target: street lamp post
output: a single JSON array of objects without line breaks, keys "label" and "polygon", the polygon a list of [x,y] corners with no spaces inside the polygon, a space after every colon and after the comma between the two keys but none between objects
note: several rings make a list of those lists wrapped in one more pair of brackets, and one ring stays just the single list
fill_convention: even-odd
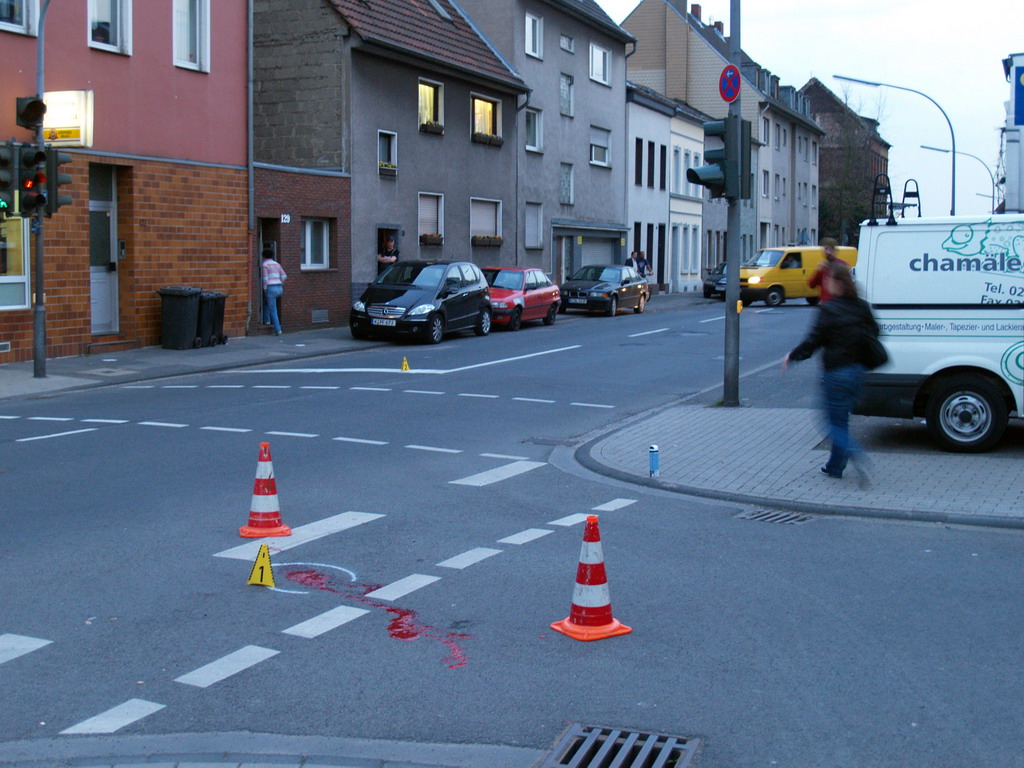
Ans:
[{"label": "street lamp post", "polygon": [[[991,182],[991,212],[995,212],[996,202],[996,184],[994,175],[986,163],[979,157],[970,153],[957,150],[956,154],[964,155],[975,159],[983,166],[990,176]],[[945,153],[949,153],[953,150],[923,145],[920,145],[922,149]]]},{"label": "street lamp post", "polygon": [[956,153],[955,137],[952,124],[945,110],[931,97],[921,91],[901,86],[837,75],[832,75],[836,79],[874,87],[887,87],[917,94],[931,101],[940,111],[948,124],[951,136],[952,151],[951,156],[951,195],[950,216],[955,215]]}]

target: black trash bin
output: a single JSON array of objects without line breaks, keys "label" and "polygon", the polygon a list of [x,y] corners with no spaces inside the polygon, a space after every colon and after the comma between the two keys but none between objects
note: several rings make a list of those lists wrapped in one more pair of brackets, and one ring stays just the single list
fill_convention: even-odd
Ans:
[{"label": "black trash bin", "polygon": [[166,349],[187,349],[198,346],[197,328],[201,289],[197,287],[179,286],[169,286],[156,290],[162,299],[162,346]]},{"label": "black trash bin", "polygon": [[209,291],[201,293],[200,298],[197,329],[197,339],[201,340],[203,346],[212,346],[218,344],[223,344],[227,342],[227,337],[223,332],[225,302],[227,294]]}]

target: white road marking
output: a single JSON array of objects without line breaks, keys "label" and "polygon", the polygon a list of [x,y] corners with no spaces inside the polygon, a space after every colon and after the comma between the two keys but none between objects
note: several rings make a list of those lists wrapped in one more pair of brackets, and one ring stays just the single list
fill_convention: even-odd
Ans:
[{"label": "white road marking", "polygon": [[140,699],[132,699],[60,732],[62,735],[69,734],[106,734],[113,733],[124,727],[164,708],[164,705]]},{"label": "white road marking", "polygon": [[452,484],[480,487],[507,479],[545,465],[545,462],[525,461],[515,462],[453,481],[448,481]]},{"label": "white road marking", "polygon": [[441,391],[415,390],[411,389],[407,389],[402,391],[406,393],[416,394],[439,395],[446,394]]},{"label": "white road marking", "polygon": [[531,402],[551,404],[556,402],[555,400],[547,399],[534,398],[524,397],[513,397],[513,401]]},{"label": "white road marking", "polygon": [[226,389],[240,389],[245,387],[245,385],[208,385],[207,388]]},{"label": "white road marking", "polygon": [[206,688],[213,684],[242,671],[278,654],[276,650],[249,645],[175,679],[176,682],[202,688]]},{"label": "white road marking", "polygon": [[389,601],[398,599],[418,589],[440,580],[440,577],[417,574],[413,574],[404,578],[365,594],[366,597]]},{"label": "white road marking", "polygon": [[32,417],[28,417],[28,420],[44,421],[53,422],[64,422],[73,421],[73,418],[67,417],[53,417],[36,416]]},{"label": "white road marking", "polygon": [[520,545],[537,539],[554,532],[547,529],[537,529],[527,529],[516,534],[497,540],[499,543]]},{"label": "white road marking", "polygon": [[556,353],[573,350],[581,347],[583,345],[574,345],[566,347],[553,349],[530,354],[501,359],[488,362],[465,366],[438,372],[441,373],[452,373],[511,362]]},{"label": "white road marking", "polygon": [[336,390],[340,389],[340,386],[326,386],[304,386],[300,387],[301,389],[314,390]]},{"label": "white road marking", "polygon": [[252,429],[244,428],[216,427],[218,426],[204,426],[199,428],[202,430],[215,431],[237,433],[248,433],[253,431]]},{"label": "white road marking", "polygon": [[668,328],[662,328],[658,329],[645,332],[641,332],[633,334],[628,335],[628,338],[633,338],[648,335],[660,333],[669,330]]},{"label": "white road marking", "polygon": [[402,371],[398,368],[304,368],[302,369],[240,369],[224,371],[224,373],[241,374],[316,374],[339,373],[378,373],[393,374],[397,373],[408,374],[442,374],[448,372],[443,370],[429,369],[416,369],[408,371]]},{"label": "white road marking", "polygon": [[96,428],[88,428],[45,435],[17,439],[16,442],[25,442],[52,438],[96,431]]},{"label": "white road marking", "polygon": [[411,444],[403,446],[409,449],[453,454],[462,453],[462,449],[454,449],[435,447]]},{"label": "white road marking", "polygon": [[497,399],[500,397],[498,395],[488,394],[466,393],[459,393],[458,396],[463,397],[483,398],[488,399]]},{"label": "white road marking", "polygon": [[283,633],[310,639],[316,637],[370,612],[368,610],[347,606],[339,606],[284,630]]},{"label": "white road marking", "polygon": [[184,428],[190,426],[186,424],[174,423],[155,422],[147,421],[143,421],[138,423],[140,425],[161,427],[174,428]]},{"label": "white road marking", "polygon": [[776,310],[773,308],[766,308],[764,309],[753,310],[756,312],[754,313],[759,313],[772,312]]},{"label": "white road marking", "polygon": [[20,416],[6,415],[0,415],[0,420],[16,420],[21,418]]},{"label": "white road marking", "polygon": [[198,385],[163,385],[162,388],[167,389],[193,389],[198,388]]},{"label": "white road marking", "polygon": [[705,323],[717,321],[725,319],[725,315],[721,315],[723,316],[714,317],[699,321],[699,323]]},{"label": "white road marking", "polygon": [[439,567],[443,567],[457,569],[462,569],[502,552],[502,550],[481,547],[472,549],[455,556],[435,564]]},{"label": "white road marking", "polygon": [[268,537],[257,539],[227,550],[215,554],[216,557],[245,560],[254,560],[259,551],[260,545],[266,543],[272,553],[284,551],[312,541],[383,517],[379,514],[348,511],[322,520],[293,528],[291,537]]},{"label": "white road marking", "polygon": [[384,446],[389,442],[376,440],[345,437],[340,436],[331,438],[336,441],[355,443],[359,444],[376,445]]},{"label": "white road marking", "polygon": [[613,500],[592,508],[593,511],[614,511],[636,503],[636,499],[628,499],[620,498]]},{"label": "white road marking", "polygon": [[579,513],[548,522],[548,524],[566,527],[578,524],[578,523],[585,522],[588,516],[587,514]]},{"label": "white road marking", "polygon": [[517,461],[525,461],[529,459],[529,457],[490,453],[481,453],[480,457],[503,459]]},{"label": "white road marking", "polygon": [[591,408],[612,409],[616,407],[614,405],[600,404],[587,403],[581,402],[570,402],[570,406],[587,407]]},{"label": "white road marking", "polygon": [[303,433],[279,431],[268,431],[264,433],[268,435],[291,437],[310,438],[315,438],[320,435],[309,433]]},{"label": "white road marking", "polygon": [[113,424],[122,424],[129,423],[129,420],[117,419],[82,419],[82,423],[90,423]]},{"label": "white road marking", "polygon": [[289,389],[292,387],[289,385],[253,385],[253,389]]},{"label": "white road marking", "polygon": [[155,385],[125,385],[120,388],[129,389],[153,389]]},{"label": "white road marking", "polygon": [[0,664],[11,660],[45,646],[53,642],[53,641],[8,633],[0,635]]},{"label": "white road marking", "polygon": [[375,387],[371,387],[353,386],[348,389],[356,391],[368,391],[389,392],[393,390],[391,388]]}]

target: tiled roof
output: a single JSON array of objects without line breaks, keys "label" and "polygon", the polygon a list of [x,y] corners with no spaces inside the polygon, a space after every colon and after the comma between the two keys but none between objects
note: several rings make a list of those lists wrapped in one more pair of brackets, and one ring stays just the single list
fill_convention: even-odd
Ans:
[{"label": "tiled roof", "polygon": [[615,23],[594,0],[545,0],[549,5],[593,23],[608,34],[624,43],[635,42],[635,37],[630,33]]},{"label": "tiled roof", "polygon": [[528,90],[521,78],[511,70],[474,28],[455,5],[447,0],[329,0],[357,35],[366,43],[412,55],[505,85],[517,91]]}]

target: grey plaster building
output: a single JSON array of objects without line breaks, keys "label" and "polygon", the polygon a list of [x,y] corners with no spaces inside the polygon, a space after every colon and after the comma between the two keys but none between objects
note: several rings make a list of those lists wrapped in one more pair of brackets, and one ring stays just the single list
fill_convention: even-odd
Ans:
[{"label": "grey plaster building", "polygon": [[558,280],[584,263],[622,261],[627,231],[625,193],[628,158],[625,111],[626,53],[635,38],[613,22],[593,0],[457,0],[526,83],[531,92],[517,115],[519,138],[516,148],[518,172],[518,226],[522,236],[516,255],[518,263],[542,268]]},{"label": "grey plaster building", "polygon": [[481,264],[515,262],[518,244],[516,120],[528,88],[481,35],[459,7],[449,0],[317,0],[298,4],[281,0],[255,0],[254,67],[254,155],[266,168],[295,170],[292,183],[301,184],[304,170],[342,173],[350,178],[351,219],[337,222],[336,237],[349,239],[353,296],[377,275],[377,256],[389,236],[394,236],[403,258],[469,259]]}]

